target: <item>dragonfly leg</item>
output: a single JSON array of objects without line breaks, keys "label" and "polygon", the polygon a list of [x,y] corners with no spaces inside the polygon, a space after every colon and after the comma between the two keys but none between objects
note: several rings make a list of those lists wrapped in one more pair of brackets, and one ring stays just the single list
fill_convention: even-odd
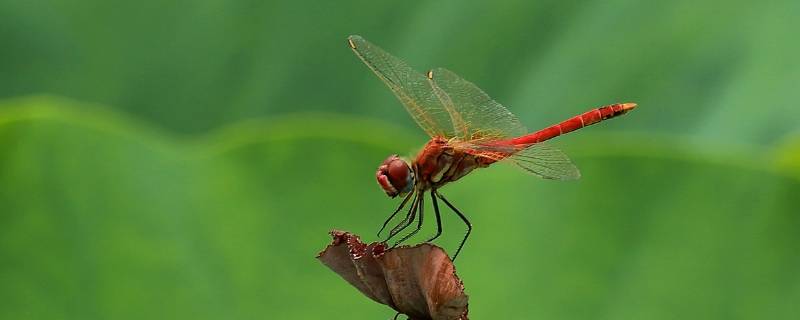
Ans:
[{"label": "dragonfly leg", "polygon": [[377,233],[377,236],[380,237],[381,232],[385,229],[388,224],[397,214],[399,212],[403,209],[409,200],[415,192],[414,188],[412,190],[403,200],[400,205],[386,220],[383,224],[383,225]]},{"label": "dragonfly leg", "polygon": [[384,240],[384,242],[388,242],[392,238],[409,226],[413,221],[415,217],[418,206],[419,200],[418,194],[413,198],[411,207],[409,209],[405,219],[393,228],[390,232],[387,239]]},{"label": "dragonfly leg", "polygon": [[466,217],[446,199],[440,193],[436,192],[437,197],[443,201],[447,206],[457,214],[462,221],[466,224],[468,228],[466,233],[456,252],[453,256],[452,261],[454,261],[460,252],[463,247],[472,230],[472,225]]},{"label": "dragonfly leg", "polygon": [[436,220],[437,228],[437,233],[431,238],[426,241],[427,242],[431,242],[439,237],[442,233],[442,226],[439,208],[438,207],[438,202],[436,196],[436,190],[432,190],[431,194],[431,198],[433,205]]},{"label": "dragonfly leg", "polygon": [[395,243],[393,247],[395,247],[407,240],[413,236],[421,230],[423,223],[424,201],[424,192],[420,190],[419,195],[419,199],[417,204],[418,206],[418,215],[419,215],[417,227],[410,233],[405,236]]}]

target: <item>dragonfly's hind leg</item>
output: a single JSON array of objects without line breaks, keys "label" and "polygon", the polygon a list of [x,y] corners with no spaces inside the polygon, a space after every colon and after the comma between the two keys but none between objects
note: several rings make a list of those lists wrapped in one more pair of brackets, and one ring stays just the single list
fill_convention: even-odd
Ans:
[{"label": "dragonfly's hind leg", "polygon": [[435,189],[431,191],[431,198],[433,205],[436,220],[437,226],[437,233],[431,238],[426,241],[427,242],[431,242],[439,237],[442,233],[442,228],[440,212],[439,210],[438,203],[436,196],[436,191]]},{"label": "dragonfly's hind leg", "polygon": [[465,243],[469,236],[472,230],[472,225],[466,217],[456,208],[445,198],[438,192],[434,191],[437,197],[443,201],[448,207],[456,213],[459,217],[468,227],[467,231],[456,252],[452,257],[452,261],[454,261],[460,252]]}]

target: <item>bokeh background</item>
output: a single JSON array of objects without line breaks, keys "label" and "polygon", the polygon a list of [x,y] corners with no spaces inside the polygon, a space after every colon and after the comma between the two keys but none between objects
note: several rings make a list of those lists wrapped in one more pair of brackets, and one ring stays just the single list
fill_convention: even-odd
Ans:
[{"label": "bokeh background", "polygon": [[[103,1],[0,1],[0,319],[389,319],[394,312],[367,299],[319,263],[314,257],[329,241],[326,232],[333,227],[357,232],[368,241],[397,203],[385,197],[374,181],[374,168],[390,153],[411,155],[427,140],[384,85],[351,53],[344,39],[358,33],[420,69],[443,66],[469,79],[516,113],[529,128],[538,129],[602,104],[633,101],[641,107],[626,116],[558,138],[555,142],[582,169],[583,179],[571,182],[544,181],[504,165],[482,170],[441,191],[473,220],[475,230],[456,266],[468,289],[472,319],[796,319],[800,313],[800,78],[797,1],[540,1]],[[445,214],[445,235],[438,243],[452,252],[464,231],[456,217]],[[433,233],[431,218],[417,241]]]}]

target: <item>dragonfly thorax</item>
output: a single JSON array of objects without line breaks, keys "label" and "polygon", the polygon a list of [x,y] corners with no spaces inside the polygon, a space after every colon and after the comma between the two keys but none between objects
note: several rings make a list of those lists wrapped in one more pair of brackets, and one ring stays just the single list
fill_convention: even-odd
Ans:
[{"label": "dragonfly thorax", "polygon": [[475,155],[453,147],[450,140],[442,137],[433,137],[425,146],[415,159],[413,166],[416,170],[419,187],[418,188],[422,190],[441,187],[450,182],[456,181],[466,175],[474,169],[486,167],[492,162]]},{"label": "dragonfly thorax", "polygon": [[396,155],[391,155],[380,165],[376,173],[376,178],[379,184],[386,193],[389,196],[393,198],[399,195],[405,194],[409,192],[413,189],[415,176],[411,166],[404,160]]}]

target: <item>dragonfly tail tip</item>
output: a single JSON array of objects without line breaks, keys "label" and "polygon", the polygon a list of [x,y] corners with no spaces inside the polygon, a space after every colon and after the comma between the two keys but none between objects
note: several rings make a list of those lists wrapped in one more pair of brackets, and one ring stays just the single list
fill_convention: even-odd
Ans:
[{"label": "dragonfly tail tip", "polygon": [[628,111],[633,109],[637,107],[638,105],[635,103],[625,103],[623,104],[622,105],[622,110],[624,111]]}]

